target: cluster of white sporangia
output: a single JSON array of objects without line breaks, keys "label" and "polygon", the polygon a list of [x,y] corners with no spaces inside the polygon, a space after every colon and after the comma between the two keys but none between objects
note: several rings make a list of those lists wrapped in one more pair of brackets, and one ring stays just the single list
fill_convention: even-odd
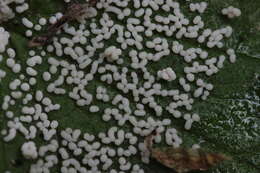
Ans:
[{"label": "cluster of white sporangia", "polygon": [[[0,64],[3,60],[3,55],[1,55],[1,53],[5,52],[6,48],[7,44],[8,46],[10,34],[6,31],[5,30],[3,27],[0,27],[0,41],[1,39],[0,44]],[[6,72],[0,68],[0,83],[2,79],[3,78],[6,76]]]},{"label": "cluster of white sporangia", "polygon": [[229,7],[222,9],[222,14],[227,16],[228,18],[232,18],[239,17],[241,14],[241,10],[232,6],[229,6]]},{"label": "cluster of white sporangia", "polygon": [[[100,18],[86,21],[76,26],[66,24],[63,29],[67,36],[58,36],[54,38],[53,42],[39,51],[29,50],[25,66],[18,59],[15,50],[7,46],[9,35],[4,29],[0,27],[0,49],[7,54],[0,56],[1,63],[5,63],[9,70],[16,75],[9,84],[10,93],[4,96],[1,107],[7,120],[7,128],[1,131],[4,141],[8,142],[14,139],[17,133],[22,134],[28,141],[21,146],[21,152],[26,159],[32,159],[36,161],[31,165],[30,173],[49,173],[59,162],[61,166],[60,173],[100,173],[104,172],[115,173],[140,173],[145,172],[139,165],[131,162],[129,158],[138,155],[141,151],[143,162],[149,162],[149,157],[142,137],[149,135],[154,129],[158,132],[155,138],[155,143],[161,143],[163,138],[167,144],[178,148],[183,142],[177,131],[172,124],[172,118],[181,118],[185,121],[184,128],[190,130],[193,123],[200,121],[200,117],[192,108],[193,103],[200,99],[206,100],[215,86],[207,81],[207,78],[219,72],[228,59],[233,64],[236,60],[234,49],[228,49],[225,54],[211,57],[210,52],[198,47],[185,47],[179,40],[183,38],[190,39],[214,49],[224,48],[224,39],[230,37],[232,33],[232,28],[228,26],[214,30],[206,27],[200,15],[207,9],[207,3],[190,3],[190,11],[198,15],[192,19],[187,18],[181,11],[179,3],[172,0],[100,0],[97,4],[87,15],[94,16],[99,12]],[[114,126],[95,135],[76,129],[67,128],[58,133],[59,121],[49,119],[49,113],[61,110],[61,105],[49,98],[46,93],[56,95],[64,95],[75,101],[76,105],[92,113],[100,112],[103,121],[108,123],[113,122]],[[47,23],[55,23],[63,14],[59,12],[48,19],[42,18],[36,23],[31,22],[29,18],[22,17],[21,22],[28,30],[24,33],[29,39]],[[147,64],[156,63],[164,58],[182,59],[186,65],[183,70],[185,75],[176,74],[174,64],[168,64],[159,68],[158,72],[152,73],[153,70],[148,68]],[[98,80],[104,84],[93,91],[86,89],[88,85]],[[171,100],[166,107],[162,106],[156,97],[167,98]],[[44,143],[35,145],[35,140],[38,134],[43,134]],[[46,86],[43,90],[35,88],[39,80],[43,80]],[[18,101],[22,101],[20,113],[12,112]],[[106,86],[111,85],[118,91],[115,95]],[[164,84],[174,82],[171,89],[165,89]],[[103,102],[112,105],[105,108],[97,106]],[[0,70],[0,80],[7,74],[4,70]],[[38,70],[44,65],[49,67],[45,72]],[[158,13],[158,9],[169,14],[163,16]],[[126,124],[132,126],[132,130],[124,130]],[[58,143],[57,136],[62,139]],[[70,118],[76,118],[77,114]],[[175,41],[171,41],[173,37]],[[131,99],[127,96],[131,95]]]},{"label": "cluster of white sporangia", "polygon": [[27,159],[36,159],[38,156],[38,154],[36,146],[34,142],[28,141],[30,142],[26,142],[22,145],[21,149],[23,156]]},{"label": "cluster of white sporangia", "polygon": [[108,47],[104,52],[104,57],[106,57],[109,62],[111,62],[119,59],[119,57],[122,53],[122,50],[121,49],[117,49],[115,46],[110,46],[112,47]]},{"label": "cluster of white sporangia", "polygon": [[[6,49],[7,44],[8,46],[10,34],[6,31],[5,30],[3,27],[0,27],[0,36],[1,40],[0,45],[0,53],[3,53]],[[1,56],[2,58],[2,55]]]},{"label": "cluster of white sporangia", "polygon": [[29,7],[28,3],[25,2],[25,0],[1,0],[0,3],[0,23],[4,21],[6,21],[15,17],[15,13],[11,8],[9,5],[14,5],[11,3],[15,3],[16,4],[15,11],[18,13],[22,13],[27,10],[29,9]]},{"label": "cluster of white sporangia", "polygon": [[176,75],[174,71],[173,72],[172,68],[168,67],[168,68],[158,71],[157,74],[158,77],[168,81],[172,81],[176,79]]}]

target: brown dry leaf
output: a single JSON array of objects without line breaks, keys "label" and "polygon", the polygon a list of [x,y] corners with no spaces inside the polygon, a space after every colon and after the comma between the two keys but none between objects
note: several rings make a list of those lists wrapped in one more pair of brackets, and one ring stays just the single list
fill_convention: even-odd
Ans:
[{"label": "brown dry leaf", "polygon": [[215,166],[219,163],[226,160],[232,159],[228,157],[223,154],[207,152],[202,150],[203,149],[187,149],[179,147],[179,148],[168,147],[166,148],[154,148],[152,147],[153,143],[153,138],[155,134],[153,133],[147,137],[145,141],[147,148],[150,152],[151,153],[151,157],[155,159],[160,163],[167,167],[172,169],[179,173],[184,173],[195,170],[199,170],[201,171],[210,169],[210,168]]},{"label": "brown dry leaf", "polygon": [[223,161],[228,160],[230,160],[230,158],[222,154],[214,153],[209,153],[204,151],[200,149],[195,149],[173,148],[165,148],[161,149],[159,148],[155,148],[157,149],[152,149],[151,153],[152,153],[151,157],[157,160],[157,161],[165,166],[175,170],[175,171],[179,173],[183,173],[188,172],[194,170],[207,170],[212,167]]}]

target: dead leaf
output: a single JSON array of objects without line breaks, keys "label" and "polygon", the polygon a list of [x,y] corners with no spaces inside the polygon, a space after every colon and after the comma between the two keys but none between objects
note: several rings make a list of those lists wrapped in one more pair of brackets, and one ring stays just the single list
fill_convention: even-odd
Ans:
[{"label": "dead leaf", "polygon": [[190,171],[199,170],[201,171],[210,169],[210,168],[215,166],[223,161],[232,159],[223,154],[217,153],[207,152],[201,149],[188,149],[179,147],[179,148],[168,147],[164,148],[153,148],[152,146],[154,133],[146,138],[145,143],[147,147],[151,154],[150,158],[151,157],[153,158],[163,165],[174,170],[179,173],[185,173]]},{"label": "dead leaf", "polygon": [[200,149],[195,149],[175,148],[171,148],[170,147],[161,149],[160,148],[152,149],[151,156],[153,158],[157,160],[157,161],[165,166],[175,170],[175,171],[179,173],[183,173],[188,172],[194,170],[207,170],[215,166],[219,163],[226,160],[230,160],[231,159],[222,154],[214,153],[209,153],[204,151]]}]

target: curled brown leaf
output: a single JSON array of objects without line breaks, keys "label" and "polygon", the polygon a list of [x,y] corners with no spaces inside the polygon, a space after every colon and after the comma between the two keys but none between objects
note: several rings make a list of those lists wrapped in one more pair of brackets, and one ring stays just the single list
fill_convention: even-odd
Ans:
[{"label": "curled brown leaf", "polygon": [[204,171],[202,170],[207,170],[226,160],[230,160],[231,158],[226,156],[226,155],[219,153],[208,152],[201,149],[191,149],[193,148],[188,149],[179,147],[179,148],[168,147],[164,148],[154,148],[152,147],[153,139],[154,134],[152,134],[147,137],[145,141],[146,146],[150,151],[152,159],[153,158],[163,165],[174,170],[179,173],[185,173],[191,171],[197,170]]}]

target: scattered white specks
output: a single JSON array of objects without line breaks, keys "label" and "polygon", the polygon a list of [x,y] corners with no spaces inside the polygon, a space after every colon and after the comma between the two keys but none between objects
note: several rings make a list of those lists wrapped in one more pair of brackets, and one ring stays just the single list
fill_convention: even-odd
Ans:
[{"label": "scattered white specks", "polygon": [[[10,93],[4,97],[1,106],[5,116],[8,120],[6,129],[1,131],[4,141],[8,142],[14,139],[17,133],[22,134],[27,141],[21,147],[22,154],[27,159],[37,159],[31,166],[29,173],[40,172],[47,172],[58,163],[62,164],[60,172],[65,173],[108,172],[113,173],[122,172],[145,173],[138,164],[131,163],[131,157],[141,152],[143,162],[148,163],[150,154],[141,139],[156,130],[157,134],[154,138],[155,143],[161,143],[164,138],[166,144],[177,148],[184,142],[172,123],[175,118],[185,119],[184,128],[190,130],[193,124],[200,121],[200,117],[192,107],[195,102],[207,99],[214,87],[207,79],[216,74],[224,67],[227,58],[233,64],[237,58],[234,49],[228,49],[225,54],[212,56],[211,51],[204,50],[202,46],[192,47],[183,44],[182,39],[190,39],[209,48],[224,49],[225,39],[231,37],[233,30],[230,26],[210,30],[200,14],[204,13],[208,6],[207,2],[190,3],[189,7],[191,12],[198,12],[196,17],[189,17],[182,13],[181,4],[177,2],[158,0],[150,0],[118,1],[104,0],[98,3],[96,7],[88,9],[86,15],[81,17],[78,24],[69,23],[64,26],[47,46],[28,50],[26,60],[19,58],[18,49],[10,48],[8,44],[10,35],[4,28],[0,26],[0,54],[0,60],[6,64],[8,70],[12,70],[16,76],[8,85]],[[88,134],[83,130],[67,128],[62,130],[63,121],[53,119],[62,117],[58,111],[63,110],[67,116],[73,113],[67,112],[71,105],[64,105],[67,98],[80,108],[80,112],[86,112],[85,117],[90,116],[87,123],[82,119],[78,120],[95,128],[96,133]],[[31,37],[45,25],[56,23],[64,14],[58,12],[49,18],[40,17],[35,24],[30,18],[22,17],[21,22],[27,37]],[[241,11],[233,7],[228,7],[221,12],[231,18],[241,16]],[[92,118],[99,118],[107,124],[113,123],[113,127],[109,127],[107,131],[99,131],[99,124],[93,124]],[[16,12],[21,13],[28,9],[29,5],[23,0],[17,0]],[[44,142],[36,145],[35,139],[40,137],[36,134],[42,134]],[[8,73],[0,69],[0,83]],[[165,69],[158,66],[158,62],[167,63]],[[157,10],[161,10],[170,14],[161,16]],[[130,125],[131,129],[124,129],[124,125]],[[20,115],[12,109],[20,109]],[[89,19],[100,13],[98,18]],[[21,101],[21,108],[15,105]],[[119,165],[117,169],[111,169],[115,165]],[[158,96],[166,100],[161,102]],[[165,119],[170,114],[173,118]],[[76,121],[79,116],[73,115]],[[0,23],[2,12],[0,7]],[[62,158],[57,158],[58,152]],[[85,20],[90,21],[87,26]],[[61,96],[54,99],[54,95]],[[117,21],[112,17],[116,15]],[[57,136],[61,141],[56,141]],[[71,0],[63,0],[67,3]],[[170,41],[173,37],[176,41]],[[61,103],[56,102],[60,98]],[[112,144],[118,146],[112,148]],[[62,36],[58,34],[64,32]]]}]

